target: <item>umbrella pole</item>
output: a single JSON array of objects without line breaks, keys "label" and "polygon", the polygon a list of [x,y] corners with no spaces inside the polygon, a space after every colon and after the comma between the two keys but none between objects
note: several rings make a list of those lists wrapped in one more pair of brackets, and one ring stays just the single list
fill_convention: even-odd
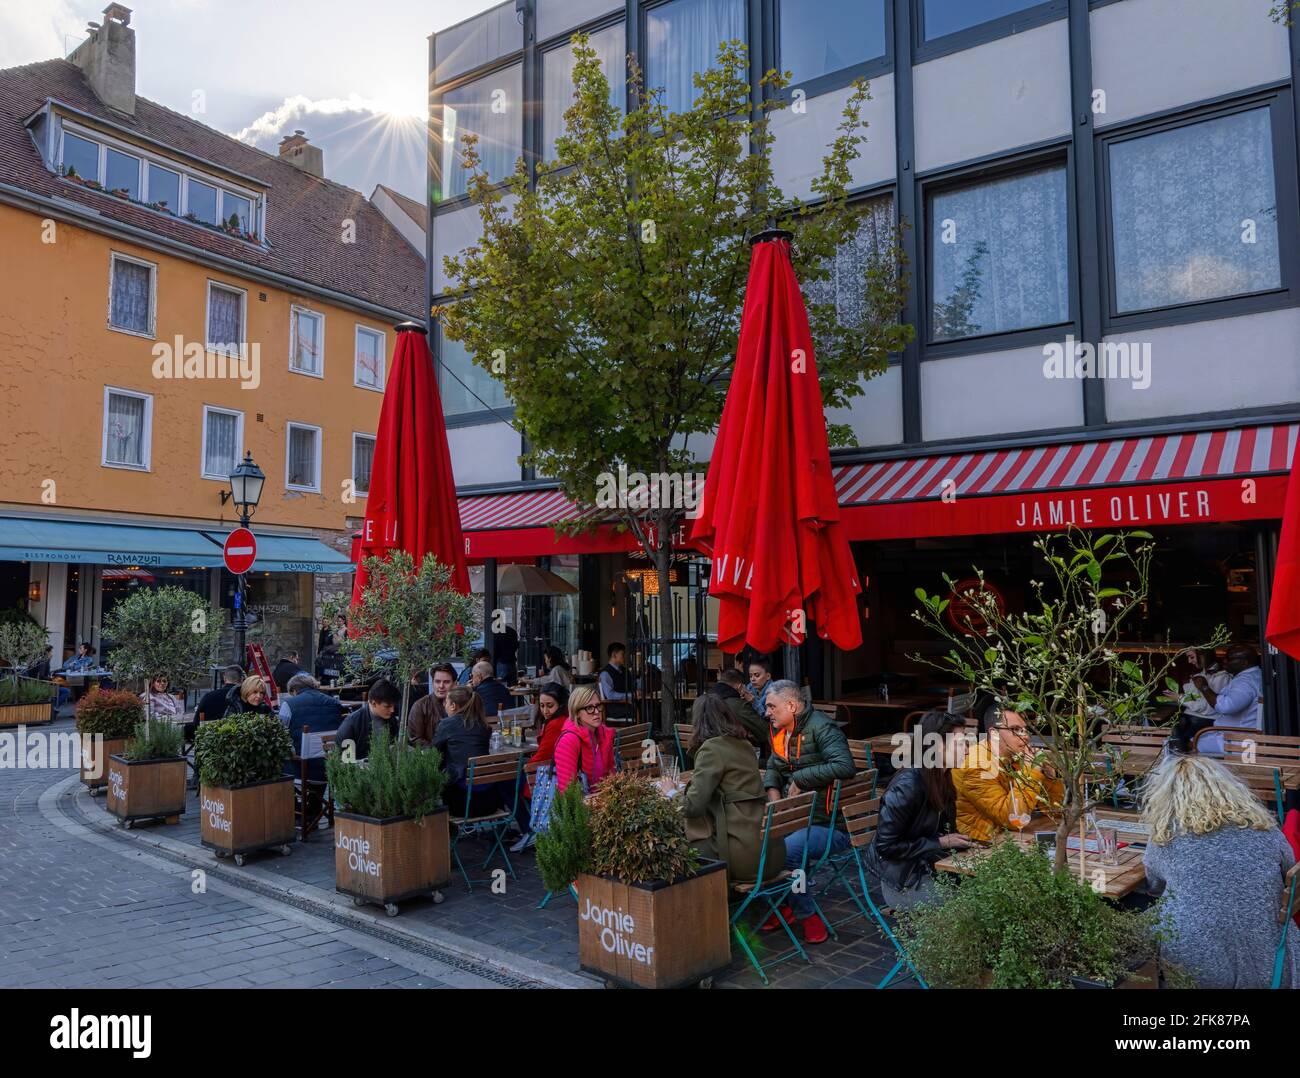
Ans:
[{"label": "umbrella pole", "polygon": [[786,679],[794,682],[796,686],[801,686],[800,650],[798,646],[792,645],[787,642],[783,644],[783,665]]}]

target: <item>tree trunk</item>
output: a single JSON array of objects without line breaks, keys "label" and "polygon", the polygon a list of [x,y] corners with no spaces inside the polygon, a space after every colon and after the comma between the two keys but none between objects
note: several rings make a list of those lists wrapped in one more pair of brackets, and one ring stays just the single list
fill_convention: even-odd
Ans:
[{"label": "tree trunk", "polygon": [[1080,798],[1080,791],[1072,788],[1070,802],[1065,808],[1063,816],[1056,833],[1056,844],[1054,868],[1058,872],[1067,866],[1068,841],[1084,812],[1083,804]]},{"label": "tree trunk", "polygon": [[402,694],[400,727],[399,734],[399,746],[404,749],[408,742],[408,706],[411,684],[411,678],[408,674],[404,679],[404,685]]},{"label": "tree trunk", "polygon": [[666,514],[661,517],[657,532],[656,548],[654,553],[659,585],[661,662],[661,710],[660,733],[667,735],[673,730],[675,721],[675,703],[673,690],[675,686],[675,666],[673,654],[673,639],[675,635],[674,614],[670,578],[672,541],[671,516]]}]

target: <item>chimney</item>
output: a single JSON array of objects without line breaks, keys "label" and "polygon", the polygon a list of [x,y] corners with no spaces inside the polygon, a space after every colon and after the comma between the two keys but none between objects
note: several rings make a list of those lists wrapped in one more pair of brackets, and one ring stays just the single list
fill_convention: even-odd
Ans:
[{"label": "chimney", "polygon": [[280,158],[303,171],[321,178],[324,178],[323,159],[323,151],[318,147],[310,145],[303,130],[299,129],[294,131],[293,135],[282,138],[278,148]]},{"label": "chimney", "polygon": [[88,28],[90,36],[68,58],[84,71],[93,90],[105,105],[120,112],[133,115],[135,110],[135,90],[136,54],[135,31],[130,28],[131,10],[115,2],[103,10],[104,20],[102,24],[91,23]]}]

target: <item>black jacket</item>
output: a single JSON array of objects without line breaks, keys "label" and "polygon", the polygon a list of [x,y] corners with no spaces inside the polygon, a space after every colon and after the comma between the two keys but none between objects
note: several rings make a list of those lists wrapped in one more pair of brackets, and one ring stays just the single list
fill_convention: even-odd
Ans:
[{"label": "black jacket", "polygon": [[443,755],[443,766],[453,784],[462,785],[467,777],[468,761],[473,757],[488,754],[492,734],[487,725],[467,726],[459,715],[450,715],[441,719],[434,731],[432,743]]},{"label": "black jacket", "polygon": [[336,743],[341,748],[348,739],[354,743],[355,759],[368,759],[371,745],[372,734],[386,728],[391,739],[395,740],[399,732],[399,725],[396,713],[389,720],[384,720],[372,714],[367,704],[349,713],[337,730]]},{"label": "black jacket", "polygon": [[511,696],[506,685],[500,680],[494,677],[480,682],[474,689],[481,699],[484,707],[484,715],[489,718],[495,718],[501,708],[507,709],[511,707]]},{"label": "black jacket", "polygon": [[[247,713],[264,714],[276,714],[264,698],[261,704],[254,707],[242,698],[240,693],[241,685],[231,685],[226,693],[224,710],[217,717]],[[209,718],[213,717],[205,711],[205,717]]]},{"label": "black jacket", "polygon": [[895,889],[905,890],[913,886],[946,852],[939,844],[940,834],[954,830],[955,805],[941,813],[929,803],[919,768],[906,768],[896,773],[886,791],[880,809],[877,831],[867,855],[868,864]]},{"label": "black jacket", "polygon": [[296,674],[304,672],[302,667],[287,659],[282,659],[276,665],[272,674],[272,678],[279,692],[286,692],[289,680]]}]

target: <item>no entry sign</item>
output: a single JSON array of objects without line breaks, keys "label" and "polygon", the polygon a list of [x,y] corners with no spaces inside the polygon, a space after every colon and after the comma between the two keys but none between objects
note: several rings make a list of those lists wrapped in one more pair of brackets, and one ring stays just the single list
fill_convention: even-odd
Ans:
[{"label": "no entry sign", "polygon": [[225,566],[229,572],[235,575],[241,575],[249,571],[254,564],[257,548],[255,536],[249,529],[241,527],[235,529],[227,536],[223,545],[223,558]]}]

